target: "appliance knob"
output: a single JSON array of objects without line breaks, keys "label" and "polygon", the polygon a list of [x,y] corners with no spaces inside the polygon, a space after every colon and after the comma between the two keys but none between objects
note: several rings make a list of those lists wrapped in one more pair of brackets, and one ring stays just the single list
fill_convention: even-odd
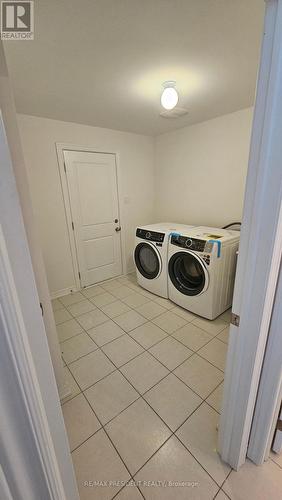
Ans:
[{"label": "appliance knob", "polygon": [[151,233],[149,232],[146,233],[146,237],[148,240],[151,236]]},{"label": "appliance knob", "polygon": [[186,240],[185,245],[187,248],[191,247],[192,245],[192,241],[190,238]]}]

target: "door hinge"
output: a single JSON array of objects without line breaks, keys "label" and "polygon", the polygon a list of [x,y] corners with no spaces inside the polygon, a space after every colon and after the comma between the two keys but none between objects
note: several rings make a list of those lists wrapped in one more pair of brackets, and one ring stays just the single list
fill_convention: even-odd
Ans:
[{"label": "door hinge", "polygon": [[73,220],[71,224],[72,224],[72,229],[74,232],[74,225]]},{"label": "door hinge", "polygon": [[235,326],[238,327],[239,327],[240,321],[240,316],[232,312],[231,315],[231,319],[230,323]]},{"label": "door hinge", "polygon": [[81,275],[79,271],[78,272],[79,280],[81,280]]},{"label": "door hinge", "polygon": [[40,305],[42,316],[44,315],[44,311],[42,303],[40,301]]},{"label": "door hinge", "polygon": [[66,165],[64,161],[64,170],[66,174]]}]

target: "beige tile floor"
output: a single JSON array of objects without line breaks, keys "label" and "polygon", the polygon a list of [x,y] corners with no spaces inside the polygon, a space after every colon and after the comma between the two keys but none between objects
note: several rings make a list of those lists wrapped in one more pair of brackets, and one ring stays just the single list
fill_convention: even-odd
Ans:
[{"label": "beige tile floor", "polygon": [[81,500],[139,500],[143,498],[153,500],[213,500],[277,500],[282,497],[282,461],[272,454],[270,461],[258,468],[248,461],[239,472],[232,471],[221,461],[217,452],[217,427],[221,404],[230,315],[229,310],[213,322],[198,317],[168,301],[149,293],[138,286],[134,275],[128,275],[54,300],[53,305],[66,375],[72,394],[62,406],[80,493]]}]

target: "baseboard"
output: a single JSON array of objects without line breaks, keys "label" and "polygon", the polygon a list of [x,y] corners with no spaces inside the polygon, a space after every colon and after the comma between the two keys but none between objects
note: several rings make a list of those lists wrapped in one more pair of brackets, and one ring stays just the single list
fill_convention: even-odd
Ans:
[{"label": "baseboard", "polygon": [[133,265],[132,268],[127,269],[127,272],[124,274],[126,275],[130,274],[134,272],[135,272],[136,269]]},{"label": "baseboard", "polygon": [[[72,287],[70,287],[53,292],[50,293],[51,299],[55,299],[71,293],[72,292],[74,292],[79,291],[74,284]],[[118,276],[120,277],[125,276],[134,272],[135,271],[135,267],[133,265],[132,268],[128,269],[127,270],[125,274]],[[105,280],[105,282],[109,281],[111,280]],[[112,280],[116,279],[117,278],[112,278]],[[99,284],[98,282],[97,285]]]},{"label": "baseboard", "polygon": [[64,392],[61,394],[59,394],[61,404],[62,404],[68,401],[69,397],[72,395],[72,391],[68,388],[66,388]]},{"label": "baseboard", "polygon": [[51,299],[55,299],[71,293],[71,292],[75,292],[79,290],[77,290],[75,285],[71,286],[73,287],[70,287],[56,291],[57,292],[52,292],[50,293]]}]

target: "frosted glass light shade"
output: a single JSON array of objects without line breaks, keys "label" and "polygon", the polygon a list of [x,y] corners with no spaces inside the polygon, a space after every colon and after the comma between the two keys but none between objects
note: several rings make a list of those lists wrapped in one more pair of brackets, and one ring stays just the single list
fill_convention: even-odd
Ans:
[{"label": "frosted glass light shade", "polygon": [[177,105],[178,101],[178,94],[174,86],[166,86],[163,91],[161,97],[161,103],[164,108],[168,110],[172,109]]}]

